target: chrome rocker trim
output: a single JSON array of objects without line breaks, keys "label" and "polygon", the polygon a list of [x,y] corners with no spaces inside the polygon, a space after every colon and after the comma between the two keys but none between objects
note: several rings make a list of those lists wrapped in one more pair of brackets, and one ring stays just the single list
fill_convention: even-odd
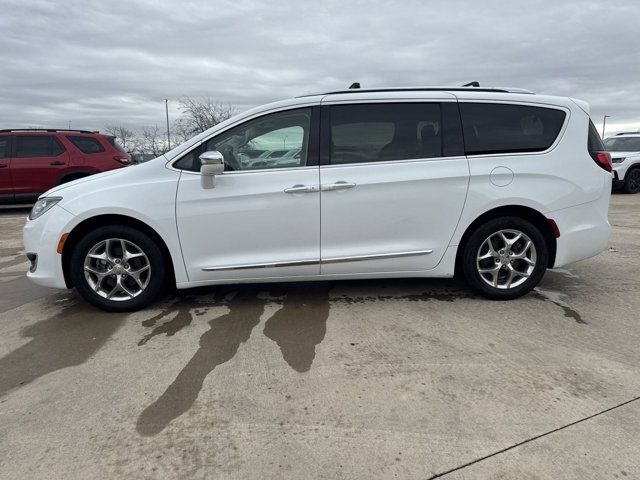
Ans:
[{"label": "chrome rocker trim", "polygon": [[207,267],[202,268],[203,271],[213,271],[236,270],[266,268],[285,267],[302,266],[351,262],[360,261],[384,259],[405,257],[410,256],[417,256],[430,254],[434,250],[425,250],[405,252],[389,253],[381,254],[326,258],[319,261],[315,260],[305,260],[254,264],[236,265],[227,266]]}]

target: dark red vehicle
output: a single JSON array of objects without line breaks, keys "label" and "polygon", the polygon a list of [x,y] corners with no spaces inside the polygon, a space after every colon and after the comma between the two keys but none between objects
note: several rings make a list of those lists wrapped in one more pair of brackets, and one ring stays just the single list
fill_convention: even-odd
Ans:
[{"label": "dark red vehicle", "polygon": [[30,129],[9,129],[0,131],[0,203],[15,203],[35,201],[40,194],[57,185],[86,176],[126,166],[130,164],[130,157],[115,141],[114,137],[84,130]]}]

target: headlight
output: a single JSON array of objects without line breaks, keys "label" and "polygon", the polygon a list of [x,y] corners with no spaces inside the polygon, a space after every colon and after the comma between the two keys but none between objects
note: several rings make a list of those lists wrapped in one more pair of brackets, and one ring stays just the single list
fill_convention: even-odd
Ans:
[{"label": "headlight", "polygon": [[42,215],[60,201],[62,200],[62,197],[43,197],[45,198],[38,199],[34,205],[29,215],[29,220],[34,220]]}]

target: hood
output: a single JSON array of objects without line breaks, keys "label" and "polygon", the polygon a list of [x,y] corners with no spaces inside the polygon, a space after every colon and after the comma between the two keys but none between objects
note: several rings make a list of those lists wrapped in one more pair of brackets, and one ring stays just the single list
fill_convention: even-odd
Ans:
[{"label": "hood", "polygon": [[146,165],[153,163],[157,163],[156,160],[161,160],[162,164],[166,163],[166,159],[164,156],[160,156],[143,164],[136,164],[125,167],[83,177],[57,186],[47,191],[39,196],[42,197],[60,195],[66,193],[65,190],[72,189],[79,186],[79,185],[90,184],[94,182],[101,182],[105,179],[111,177],[131,175],[133,171]]}]

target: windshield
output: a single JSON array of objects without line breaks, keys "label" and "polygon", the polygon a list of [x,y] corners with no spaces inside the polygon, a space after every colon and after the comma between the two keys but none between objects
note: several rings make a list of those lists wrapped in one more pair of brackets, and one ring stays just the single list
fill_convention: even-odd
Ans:
[{"label": "windshield", "polygon": [[607,150],[611,152],[633,152],[640,151],[640,137],[613,137],[605,140],[604,145]]}]

